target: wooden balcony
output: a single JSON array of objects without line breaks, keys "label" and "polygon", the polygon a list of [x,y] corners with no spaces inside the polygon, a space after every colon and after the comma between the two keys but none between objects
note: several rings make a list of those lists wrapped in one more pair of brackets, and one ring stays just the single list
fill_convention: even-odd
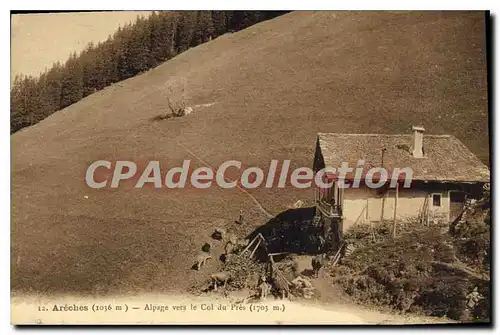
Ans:
[{"label": "wooden balcony", "polygon": [[316,203],[317,208],[326,216],[330,218],[341,218],[342,216],[342,210],[341,206],[337,205],[333,205],[324,201],[320,200],[319,199]]}]

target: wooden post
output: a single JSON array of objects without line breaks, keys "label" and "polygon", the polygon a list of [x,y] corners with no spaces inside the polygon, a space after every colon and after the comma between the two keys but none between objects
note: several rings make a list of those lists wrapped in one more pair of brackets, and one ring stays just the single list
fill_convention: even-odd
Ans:
[{"label": "wooden post", "polygon": [[259,241],[257,243],[250,256],[251,259],[258,248],[261,242],[260,238]]},{"label": "wooden post", "polygon": [[269,255],[269,279],[272,280],[273,278],[273,273],[274,275],[273,270],[274,260],[272,255]]},{"label": "wooden post", "polygon": [[393,225],[393,238],[396,238],[396,220],[397,210],[399,191],[399,181],[396,185],[395,203],[394,208]]},{"label": "wooden post", "polygon": [[239,217],[238,222],[239,224],[243,224],[243,210],[240,209],[239,213]]},{"label": "wooden post", "polygon": [[369,219],[369,214],[368,216],[369,206],[369,198],[367,198],[366,206],[365,217],[368,222]]},{"label": "wooden post", "polygon": [[344,188],[342,188],[341,191],[340,205],[340,211],[343,217],[343,213],[344,197]]},{"label": "wooden post", "polygon": [[241,255],[243,255],[253,244],[256,240],[258,237],[259,239],[259,234],[255,236],[253,240],[252,238],[252,240],[240,254]]},{"label": "wooden post", "polygon": [[[382,198],[381,215],[380,222],[382,223],[384,219],[384,210],[385,204],[386,190],[384,190],[384,193]],[[381,151],[381,168],[385,167],[384,166],[384,154],[387,149],[386,148],[382,148]]]},{"label": "wooden post", "polygon": [[426,212],[426,226],[429,226],[429,216],[430,212],[429,210],[430,202],[432,199],[432,194],[429,194],[427,205]]},{"label": "wooden post", "polygon": [[381,211],[380,222],[383,222],[384,220],[384,214],[385,204],[385,200],[387,193],[385,190],[382,196],[381,203]]}]

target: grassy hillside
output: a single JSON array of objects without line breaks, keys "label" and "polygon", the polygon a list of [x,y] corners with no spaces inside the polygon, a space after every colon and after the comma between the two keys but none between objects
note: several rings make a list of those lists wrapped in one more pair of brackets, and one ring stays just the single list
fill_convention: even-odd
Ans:
[{"label": "grassy hillside", "polygon": [[[455,134],[484,161],[488,162],[488,122],[484,14],[456,13],[294,12],[232,34],[227,34],[190,50],[146,73],[106,88],[12,136],[12,285],[15,290],[34,291],[100,293],[112,291],[135,292],[143,290],[165,291],[183,289],[204,274],[189,270],[193,258],[218,220],[233,221],[240,209],[247,211],[253,228],[266,221],[247,196],[236,189],[179,190],[127,188],[92,190],[83,182],[86,169],[92,161],[128,159],[138,162],[160,160],[164,166],[170,167],[192,157],[178,142],[215,166],[228,159],[241,160],[245,166],[267,167],[271,159],[292,159],[292,166],[311,166],[316,132],[408,133],[412,124],[423,124],[429,134]],[[298,199],[310,199],[313,191],[257,189],[251,192],[275,215]],[[155,122],[150,120],[167,110],[169,92],[171,97],[196,107],[188,117]]]}]

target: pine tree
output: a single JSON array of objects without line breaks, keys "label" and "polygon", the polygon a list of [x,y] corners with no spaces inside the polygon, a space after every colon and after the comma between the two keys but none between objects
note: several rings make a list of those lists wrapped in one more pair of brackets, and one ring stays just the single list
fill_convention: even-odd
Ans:
[{"label": "pine tree", "polygon": [[172,12],[162,12],[159,14],[161,21],[161,29],[163,40],[163,44],[166,50],[166,55],[165,60],[172,58],[177,54],[175,44],[177,28],[179,20],[179,16]]},{"label": "pine tree", "polygon": [[165,55],[165,50],[162,45],[162,41],[161,20],[159,16],[156,12],[152,12],[148,19],[149,28],[150,34],[150,67],[154,67],[164,59]]},{"label": "pine tree", "polygon": [[193,38],[193,45],[195,46],[206,42],[210,40],[214,33],[214,28],[212,20],[211,12],[207,11],[198,11],[196,21],[195,32]]},{"label": "pine tree", "polygon": [[150,67],[150,36],[149,25],[145,19],[140,16],[135,23],[130,29],[130,33],[127,40],[126,57],[128,68],[128,73],[132,76],[145,71]]},{"label": "pine tree", "polygon": [[114,42],[114,61],[116,65],[116,69],[117,81],[123,80],[133,76],[130,70],[127,57],[129,53],[128,49],[131,32],[131,26],[127,24],[123,27],[118,29],[113,38]]},{"label": "pine tree", "polygon": [[179,24],[177,25],[176,42],[176,48],[178,53],[182,52],[188,49],[192,45],[193,39],[196,23],[196,11],[186,11],[178,13],[179,15]]},{"label": "pine tree", "polygon": [[11,89],[10,101],[11,107],[11,133],[30,125],[26,117],[27,113],[27,107],[25,99],[28,97],[25,93],[24,76],[20,75],[16,75],[13,83]]},{"label": "pine tree", "polygon": [[60,108],[60,104],[62,84],[62,65],[57,61],[47,73],[46,78],[46,82],[44,94],[45,99],[48,106],[48,111],[52,112],[56,111]]},{"label": "pine tree", "polygon": [[214,37],[217,37],[227,32],[227,25],[226,21],[227,17],[226,15],[226,11],[212,11],[212,20],[214,28]]},{"label": "pine tree", "polygon": [[175,50],[176,15],[170,12],[161,12],[159,13],[153,12],[149,18],[150,42],[151,43],[150,48],[150,67],[153,67],[175,56]]},{"label": "pine tree", "polygon": [[98,58],[102,58],[103,74],[102,81],[102,85],[105,87],[120,80],[120,78],[117,64],[118,60],[118,47],[117,49],[118,42],[116,39],[110,36],[102,45],[102,49],[99,49],[101,56]]},{"label": "pine tree", "polygon": [[244,12],[242,11],[233,11],[231,17],[230,15],[229,29],[232,30],[238,31],[238,30],[242,29],[242,23],[244,19]]},{"label": "pine tree", "polygon": [[41,91],[38,85],[38,80],[30,76],[16,76],[11,91],[11,116],[12,120],[11,127],[11,131],[16,131],[24,127],[32,125],[36,123],[43,118],[40,108]]},{"label": "pine tree", "polygon": [[261,19],[261,12],[259,11],[243,11],[242,16],[242,20],[240,24],[240,29],[244,29],[256,23],[258,23]]},{"label": "pine tree", "polygon": [[99,66],[97,57],[97,53],[92,43],[89,43],[86,49],[81,53],[79,58],[82,65],[82,95],[86,96],[93,93],[100,87],[100,83],[101,79],[98,67]]},{"label": "pine tree", "polygon": [[61,98],[60,109],[64,108],[80,100],[83,96],[83,81],[81,63],[76,54],[77,53],[73,53],[65,64],[63,72],[61,94]]}]

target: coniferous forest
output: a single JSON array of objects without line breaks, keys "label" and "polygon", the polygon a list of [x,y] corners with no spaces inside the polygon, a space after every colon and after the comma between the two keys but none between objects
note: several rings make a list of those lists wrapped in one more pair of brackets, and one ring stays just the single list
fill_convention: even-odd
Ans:
[{"label": "coniferous forest", "polygon": [[82,52],[71,54],[64,64],[58,62],[37,77],[21,75],[16,76],[11,87],[11,133],[37,123],[53,113],[74,103],[87,96],[112,84],[131,77],[152,68],[190,48],[206,42],[223,34],[240,30],[259,22],[273,18],[286,13],[282,11],[162,11],[154,12],[148,17],[138,17],[134,23],[121,27],[106,40],[97,44],[90,43]]}]

